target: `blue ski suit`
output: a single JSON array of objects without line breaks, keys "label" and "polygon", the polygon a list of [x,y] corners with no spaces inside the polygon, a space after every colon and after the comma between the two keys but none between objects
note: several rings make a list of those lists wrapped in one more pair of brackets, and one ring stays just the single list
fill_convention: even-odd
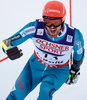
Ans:
[{"label": "blue ski suit", "polygon": [[65,28],[64,30],[60,32],[59,36],[55,38],[53,38],[46,34],[46,33],[43,22],[39,19],[37,21],[31,22],[26,25],[20,30],[8,39],[9,40],[11,41],[11,45],[13,46],[17,46],[25,41],[30,38],[32,39],[35,46],[35,50],[34,53],[29,59],[23,70],[20,74],[18,78],[15,83],[14,87],[10,93],[7,98],[7,100],[24,100],[25,97],[41,82],[39,95],[37,99],[38,100],[52,100],[52,95],[65,83],[69,76],[69,60],[72,50],[74,51],[73,56],[73,58],[77,61],[78,61],[82,58],[84,46],[84,42],[83,37],[80,31],[77,29],[69,26],[68,24],[64,23]]}]

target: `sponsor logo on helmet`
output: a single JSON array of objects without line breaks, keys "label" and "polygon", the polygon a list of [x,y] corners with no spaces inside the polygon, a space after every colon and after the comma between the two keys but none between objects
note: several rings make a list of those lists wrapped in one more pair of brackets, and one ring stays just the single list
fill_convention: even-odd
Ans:
[{"label": "sponsor logo on helmet", "polygon": [[60,11],[59,10],[51,9],[47,8],[45,11],[46,13],[53,12],[60,13]]},{"label": "sponsor logo on helmet", "polygon": [[49,9],[48,7],[45,11],[47,14],[49,10]]}]

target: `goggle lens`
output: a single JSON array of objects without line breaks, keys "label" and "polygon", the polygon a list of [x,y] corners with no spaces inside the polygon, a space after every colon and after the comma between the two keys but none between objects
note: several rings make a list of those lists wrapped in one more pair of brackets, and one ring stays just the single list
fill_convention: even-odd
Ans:
[{"label": "goggle lens", "polygon": [[61,20],[45,20],[44,22],[47,27],[52,27],[52,26],[56,28],[60,26],[62,24]]}]

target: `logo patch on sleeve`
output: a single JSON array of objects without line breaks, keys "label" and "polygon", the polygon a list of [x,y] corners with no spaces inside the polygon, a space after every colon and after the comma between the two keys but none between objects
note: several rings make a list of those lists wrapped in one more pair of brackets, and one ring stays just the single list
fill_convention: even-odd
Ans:
[{"label": "logo patch on sleeve", "polygon": [[83,52],[82,47],[78,50],[77,49],[77,54],[81,54]]},{"label": "logo patch on sleeve", "polygon": [[36,29],[35,30],[35,26],[31,26],[31,27],[26,28],[22,31],[19,33],[23,36],[21,37],[24,37],[30,34],[35,33]]}]

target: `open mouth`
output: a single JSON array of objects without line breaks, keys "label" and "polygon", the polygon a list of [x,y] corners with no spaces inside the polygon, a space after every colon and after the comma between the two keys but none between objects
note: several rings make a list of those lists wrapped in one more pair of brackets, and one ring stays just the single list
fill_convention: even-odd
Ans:
[{"label": "open mouth", "polygon": [[56,29],[51,29],[50,32],[51,34],[55,35],[56,31]]},{"label": "open mouth", "polygon": [[56,36],[60,33],[59,32],[58,30],[60,29],[52,27],[50,28],[46,26],[46,29],[49,36],[54,37],[58,37]]}]

